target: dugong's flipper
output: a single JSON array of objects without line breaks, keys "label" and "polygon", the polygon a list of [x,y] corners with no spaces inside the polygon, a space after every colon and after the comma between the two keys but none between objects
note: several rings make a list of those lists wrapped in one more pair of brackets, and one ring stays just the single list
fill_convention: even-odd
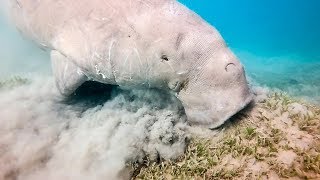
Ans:
[{"label": "dugong's flipper", "polygon": [[51,53],[52,68],[53,74],[55,78],[56,84],[58,88],[61,93],[62,94],[67,96],[71,94],[81,85],[86,81],[88,80],[87,76],[83,74],[83,73],[80,68],[76,66],[73,62],[69,60],[63,55],[59,52],[54,50]]}]

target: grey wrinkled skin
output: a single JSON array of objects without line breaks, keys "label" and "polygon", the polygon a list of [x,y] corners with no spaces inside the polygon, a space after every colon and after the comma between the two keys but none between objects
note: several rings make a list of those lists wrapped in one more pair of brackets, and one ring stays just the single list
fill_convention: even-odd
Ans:
[{"label": "grey wrinkled skin", "polygon": [[92,80],[108,84],[114,84],[127,88],[143,87],[165,89],[173,91],[182,103],[184,107],[190,124],[213,128],[218,127],[233,115],[242,109],[251,101],[252,97],[245,75],[243,67],[235,56],[229,49],[218,31],[185,6],[174,0],[40,0],[11,0],[11,14],[18,29],[41,46],[51,52],[53,71],[57,86],[63,95],[70,95],[85,81]]}]

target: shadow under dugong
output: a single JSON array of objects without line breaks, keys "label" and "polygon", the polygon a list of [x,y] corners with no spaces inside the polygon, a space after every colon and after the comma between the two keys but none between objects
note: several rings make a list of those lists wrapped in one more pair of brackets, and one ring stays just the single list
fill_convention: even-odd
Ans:
[{"label": "shadow under dugong", "polygon": [[246,79],[243,67],[236,57],[230,50],[217,30],[185,6],[174,0],[81,0],[65,0],[59,1],[51,0],[41,1],[11,0],[10,9],[12,18],[20,31],[51,53],[52,66],[57,86],[61,93],[67,96],[71,94],[82,84],[87,81],[95,81],[127,88],[141,87],[162,89],[174,92],[183,105],[190,124],[211,128],[218,127],[233,115],[245,107],[252,100],[252,95]]}]

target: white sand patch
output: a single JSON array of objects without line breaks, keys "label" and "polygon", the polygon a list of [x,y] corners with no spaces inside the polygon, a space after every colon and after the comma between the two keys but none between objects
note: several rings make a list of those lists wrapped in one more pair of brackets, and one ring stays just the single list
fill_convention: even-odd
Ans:
[{"label": "white sand patch", "polygon": [[297,154],[292,151],[282,151],[278,153],[278,156],[277,160],[281,163],[288,166],[289,167],[291,166],[297,156]]},{"label": "white sand patch", "polygon": [[308,114],[308,110],[307,107],[304,106],[300,104],[295,102],[296,103],[289,104],[288,107],[288,112],[289,110],[290,114],[295,115],[299,115],[299,114],[303,115],[307,115]]}]

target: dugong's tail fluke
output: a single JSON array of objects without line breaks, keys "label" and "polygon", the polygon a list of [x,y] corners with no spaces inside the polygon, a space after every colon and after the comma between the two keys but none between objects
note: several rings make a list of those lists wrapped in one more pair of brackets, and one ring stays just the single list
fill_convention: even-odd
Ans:
[{"label": "dugong's tail fluke", "polygon": [[86,81],[88,80],[87,76],[82,72],[80,68],[79,68],[75,65],[63,55],[57,51],[53,50],[51,52],[52,70],[55,78],[56,84],[61,94],[67,96],[71,94],[80,86]]}]

